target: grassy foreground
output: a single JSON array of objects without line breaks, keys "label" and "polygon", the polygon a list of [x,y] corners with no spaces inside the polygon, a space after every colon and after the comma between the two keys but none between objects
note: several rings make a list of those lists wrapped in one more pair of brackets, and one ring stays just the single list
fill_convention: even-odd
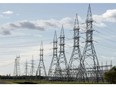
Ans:
[{"label": "grassy foreground", "polygon": [[71,82],[65,81],[55,81],[41,80],[0,80],[0,83],[3,84],[109,84],[107,83],[102,83],[104,82],[100,83],[93,83],[83,82],[79,82],[73,81],[74,82],[69,81]]}]

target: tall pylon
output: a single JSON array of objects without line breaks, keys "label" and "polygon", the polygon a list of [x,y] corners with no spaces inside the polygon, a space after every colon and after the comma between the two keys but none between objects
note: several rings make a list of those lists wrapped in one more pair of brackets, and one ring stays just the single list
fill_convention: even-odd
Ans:
[{"label": "tall pylon", "polygon": [[31,64],[31,68],[30,75],[33,76],[34,76],[34,73],[35,69],[34,71],[35,66],[34,68],[34,63],[33,54],[32,57]]},{"label": "tall pylon", "polygon": [[65,38],[63,24],[61,29],[60,36],[60,45],[59,43],[60,47],[59,55],[58,59],[59,67],[60,67],[58,71],[61,72],[59,74],[61,75],[59,76],[61,79],[62,80],[67,78],[67,69],[68,69],[66,57],[65,52]]},{"label": "tall pylon", "polygon": [[56,80],[57,78],[58,71],[57,70],[59,66],[58,59],[58,57],[57,52],[58,54],[57,49],[58,49],[57,44],[58,40],[57,42],[57,34],[55,30],[53,41],[53,55],[52,59],[49,70],[48,74],[49,78],[49,80]]},{"label": "tall pylon", "polygon": [[39,76],[47,76],[45,67],[43,57],[43,42],[41,42],[40,49],[40,58],[38,67],[36,73],[36,77],[39,73]]},{"label": "tall pylon", "polygon": [[76,16],[74,24],[74,29],[73,27],[74,34],[73,38],[74,40],[73,45],[73,49],[70,60],[69,61],[69,67],[68,65],[69,69],[69,75],[71,79],[72,77],[72,80],[79,80],[77,81],[82,80],[81,75],[82,77],[81,73],[82,74],[81,68],[82,70],[81,63],[81,54],[79,42],[79,37],[80,39],[79,32],[80,28],[79,25],[78,16],[76,13]]},{"label": "tall pylon", "polygon": [[14,76],[20,76],[20,56],[18,56],[15,58],[14,71]]},{"label": "tall pylon", "polygon": [[[89,5],[87,14],[86,25],[86,43],[84,48],[82,61],[83,65],[83,68],[84,66],[86,70],[85,73],[86,73],[88,78],[89,78],[89,81],[93,82],[97,82],[101,81],[102,74],[101,76],[102,73],[100,72],[99,63],[96,52],[94,47],[93,40],[93,21],[91,9],[90,3]],[[87,73],[87,68],[92,68],[92,73],[90,74]]]},{"label": "tall pylon", "polygon": [[28,63],[26,59],[25,66],[25,76],[29,75],[28,74]]}]

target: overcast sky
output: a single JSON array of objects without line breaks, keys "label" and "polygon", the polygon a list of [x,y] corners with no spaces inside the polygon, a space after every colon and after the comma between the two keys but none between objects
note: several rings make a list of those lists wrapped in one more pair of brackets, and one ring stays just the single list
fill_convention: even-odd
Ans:
[{"label": "overcast sky", "polygon": [[[85,44],[85,32],[85,25],[84,25],[87,13],[88,4],[0,4],[0,74],[13,74],[14,66],[14,59],[18,56],[20,55],[21,59],[20,58],[21,66],[21,74],[24,74],[24,65],[27,58],[29,64],[33,55],[35,62],[35,71],[36,69],[38,64],[39,58],[39,50],[40,42],[43,41],[44,49],[44,57],[46,69],[48,71],[52,57],[52,44],[54,32],[56,29],[58,38],[62,24],[64,25],[65,34],[66,38],[66,47],[65,45],[66,55],[67,60],[68,62],[71,55],[73,43],[73,26],[74,22],[75,14],[78,13],[81,30],[80,38],[81,52],[83,52],[83,48]],[[116,4],[91,4],[94,22],[94,34],[93,39],[94,37],[94,43],[96,51],[99,61],[100,65],[103,61],[103,64],[106,64],[106,60],[108,65],[112,59],[113,66],[114,65],[116,65],[116,37],[115,32],[116,34]]]}]

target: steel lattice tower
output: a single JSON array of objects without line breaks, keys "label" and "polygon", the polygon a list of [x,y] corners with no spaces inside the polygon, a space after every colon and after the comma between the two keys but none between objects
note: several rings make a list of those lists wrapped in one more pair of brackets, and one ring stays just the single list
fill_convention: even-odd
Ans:
[{"label": "steel lattice tower", "polygon": [[40,58],[38,67],[36,73],[36,77],[39,73],[39,76],[47,76],[45,67],[43,57],[43,43],[41,41],[40,52]]},{"label": "steel lattice tower", "polygon": [[31,69],[30,74],[32,77],[34,74],[34,60],[32,55],[31,65]]},{"label": "steel lattice tower", "polygon": [[59,66],[58,60],[57,49],[58,49],[57,44],[58,40],[57,42],[57,35],[55,30],[53,41],[53,55],[52,59],[49,70],[48,74],[49,78],[49,80],[55,80],[55,78],[57,78],[58,71],[57,70]]},{"label": "steel lattice tower", "polygon": [[[89,5],[87,14],[86,25],[86,42],[83,53],[83,60],[82,58],[83,67],[85,67],[86,71],[84,72],[88,75],[87,76],[89,79],[89,81],[94,82],[99,82],[101,80],[101,76],[102,76],[100,71],[98,58],[97,57],[93,42],[93,22],[91,8],[89,3]],[[89,72],[88,70],[87,72],[87,68],[91,68],[92,71],[90,73],[86,73]]]},{"label": "steel lattice tower", "polygon": [[78,81],[82,79],[82,76],[81,78],[82,75],[81,76],[82,73],[82,72],[81,68],[82,70],[81,63],[81,54],[79,42],[79,36],[80,38],[79,33],[80,28],[79,25],[78,16],[76,13],[76,16],[74,24],[74,29],[73,27],[74,34],[73,38],[74,40],[73,45],[73,49],[71,57],[69,61],[69,74],[70,72],[69,77],[73,79],[71,80],[78,80]]},{"label": "steel lattice tower", "polygon": [[14,64],[14,74],[13,72],[14,76],[17,76],[17,59],[16,57]]},{"label": "steel lattice tower", "polygon": [[68,67],[67,66],[67,62],[65,54],[65,38],[63,24],[61,29],[60,36],[60,45],[59,43],[60,47],[59,56],[58,60],[59,66],[60,67],[58,71],[59,73],[60,71],[59,75],[60,74],[59,76],[61,79],[62,80],[67,78],[67,71]]},{"label": "steel lattice tower", "polygon": [[15,58],[14,71],[14,76],[20,76],[20,56],[18,56]]},{"label": "steel lattice tower", "polygon": [[25,76],[29,75],[28,74],[28,63],[26,59],[25,66]]}]

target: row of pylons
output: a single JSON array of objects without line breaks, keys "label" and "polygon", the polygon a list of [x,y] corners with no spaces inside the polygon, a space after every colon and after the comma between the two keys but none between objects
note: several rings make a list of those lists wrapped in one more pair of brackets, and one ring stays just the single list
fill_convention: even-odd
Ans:
[{"label": "row of pylons", "polygon": [[[93,40],[93,21],[91,9],[90,5],[89,3],[88,11],[87,11],[86,26],[86,36],[85,45],[83,51],[84,52],[81,52],[80,47],[80,29],[78,17],[77,13],[76,16],[74,23],[73,34],[73,47],[69,62],[68,64],[67,61],[65,53],[65,37],[63,25],[62,26],[60,34],[59,49],[59,55],[58,52],[58,44],[57,34],[55,30],[53,41],[53,54],[51,62],[48,73],[48,75],[47,75],[44,63],[43,56],[43,44],[41,41],[40,52],[40,58],[38,66],[36,72],[36,76],[44,76],[48,78],[48,80],[58,81],[70,81],[87,82],[94,82],[99,83],[97,82],[102,82],[104,81],[103,77],[103,73],[104,73],[103,67],[107,67],[107,65],[105,66],[100,66],[99,63],[96,52],[94,47]],[[16,58],[15,63],[15,73],[18,77],[19,65],[18,58]],[[33,60],[32,58],[31,69],[31,75],[33,76],[34,69],[34,65]],[[25,75],[27,76],[28,69],[27,65],[27,61],[26,60],[25,69]]]},{"label": "row of pylons", "polygon": [[50,67],[48,74],[49,79],[52,80],[75,80],[81,82],[102,82],[103,80],[103,76],[99,66],[99,62],[96,54],[93,42],[93,21],[91,9],[90,4],[89,5],[87,14],[86,23],[86,37],[85,46],[83,52],[81,54],[79,41],[80,35],[79,36],[80,29],[78,17],[77,13],[75,19],[73,31],[74,31],[73,42],[73,48],[71,56],[69,61],[69,65],[67,62],[65,52],[65,40],[64,29],[62,25],[60,36],[60,48],[59,55],[57,55],[57,39],[56,30],[55,32],[53,42],[53,55]]}]

